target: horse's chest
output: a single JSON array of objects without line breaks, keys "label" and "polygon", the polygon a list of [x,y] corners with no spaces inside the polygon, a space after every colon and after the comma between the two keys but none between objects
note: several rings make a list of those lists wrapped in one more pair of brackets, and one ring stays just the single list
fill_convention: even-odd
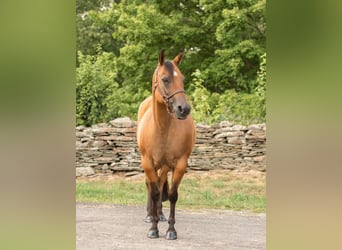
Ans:
[{"label": "horse's chest", "polygon": [[176,165],[178,157],[179,159],[180,157],[180,152],[171,149],[166,145],[162,143],[158,145],[158,147],[151,148],[151,150],[149,150],[149,153],[153,160],[154,165],[158,167],[160,167],[163,165],[168,165],[169,167],[173,167]]},{"label": "horse's chest", "polygon": [[189,156],[191,149],[191,142],[192,140],[191,133],[188,133],[187,130],[181,127],[172,127],[166,132],[161,133],[158,128],[155,128],[152,123],[147,126],[149,120],[145,116],[142,120],[138,129],[138,143],[142,156],[151,160],[154,167],[159,168],[166,165],[172,168],[176,166],[179,160]]}]

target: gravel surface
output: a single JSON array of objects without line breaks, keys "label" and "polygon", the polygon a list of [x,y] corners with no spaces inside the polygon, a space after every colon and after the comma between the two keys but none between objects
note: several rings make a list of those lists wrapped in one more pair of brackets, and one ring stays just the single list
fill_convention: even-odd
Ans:
[{"label": "gravel surface", "polygon": [[[266,217],[265,213],[258,214],[246,212],[241,212],[222,210],[203,210],[199,211],[179,210],[176,207],[176,222],[175,226],[178,236],[177,240],[171,241],[164,238],[168,226],[168,222],[159,222],[159,239],[150,239],[146,237],[147,232],[151,225],[144,222],[146,211],[145,207],[139,206],[129,206],[113,205],[90,203],[76,203],[76,245],[78,250],[101,250],[134,249],[194,249],[198,250],[203,249],[226,249],[231,250],[254,249],[266,249]],[[165,216],[168,217],[169,209],[164,209]]]}]

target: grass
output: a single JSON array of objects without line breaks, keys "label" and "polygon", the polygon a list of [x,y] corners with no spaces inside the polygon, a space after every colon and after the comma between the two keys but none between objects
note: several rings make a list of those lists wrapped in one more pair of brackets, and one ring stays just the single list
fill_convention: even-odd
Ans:
[{"label": "grass", "polygon": [[[265,176],[251,177],[247,175],[233,175],[229,172],[223,172],[219,174],[213,174],[209,172],[207,173],[186,174],[179,188],[179,198],[176,206],[181,209],[218,209],[241,210],[247,210],[255,212],[265,212],[266,207],[265,186]],[[76,180],[76,200],[84,202],[100,202],[116,204],[133,205],[146,205],[146,190],[144,177],[134,180],[123,177],[111,180]],[[163,207],[169,207],[169,202],[164,202]]]}]

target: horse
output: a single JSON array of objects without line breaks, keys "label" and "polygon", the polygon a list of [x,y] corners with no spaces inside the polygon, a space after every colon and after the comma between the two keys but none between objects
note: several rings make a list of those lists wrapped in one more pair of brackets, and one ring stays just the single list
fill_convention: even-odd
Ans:
[{"label": "horse", "polygon": [[[148,196],[147,201],[147,216],[144,222],[152,222],[152,227],[148,230],[147,237],[152,238],[159,238],[158,221],[166,221],[162,211],[162,201],[170,200],[170,214],[168,220],[169,226],[166,233],[165,238],[169,240],[173,240],[177,239],[177,233],[175,229],[175,208],[178,197],[178,188],[186,171],[188,159],[194,146],[196,133],[193,119],[191,115],[191,107],[186,97],[184,89],[184,77],[178,67],[185,53],[181,52],[171,61],[165,59],[164,50],[161,50],[158,57],[158,63],[152,77],[152,95],[145,99],[140,105],[138,110],[137,133],[137,142],[141,155],[141,165],[144,171]],[[168,172],[172,172],[171,182],[169,187],[168,178]]]}]

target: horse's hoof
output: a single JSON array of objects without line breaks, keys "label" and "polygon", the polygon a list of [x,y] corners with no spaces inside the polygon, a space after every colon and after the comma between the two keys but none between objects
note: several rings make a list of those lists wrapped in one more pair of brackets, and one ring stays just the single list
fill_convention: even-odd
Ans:
[{"label": "horse's hoof", "polygon": [[166,239],[169,240],[173,240],[177,239],[177,232],[175,231],[167,231],[166,235]]},{"label": "horse's hoof", "polygon": [[163,214],[162,214],[160,215],[159,216],[159,221],[163,222],[167,221],[167,220]]},{"label": "horse's hoof", "polygon": [[144,221],[147,223],[152,223],[152,216],[147,216]]},{"label": "horse's hoof", "polygon": [[150,238],[158,238],[159,236],[159,231],[154,229],[152,229],[148,231],[147,237]]}]

